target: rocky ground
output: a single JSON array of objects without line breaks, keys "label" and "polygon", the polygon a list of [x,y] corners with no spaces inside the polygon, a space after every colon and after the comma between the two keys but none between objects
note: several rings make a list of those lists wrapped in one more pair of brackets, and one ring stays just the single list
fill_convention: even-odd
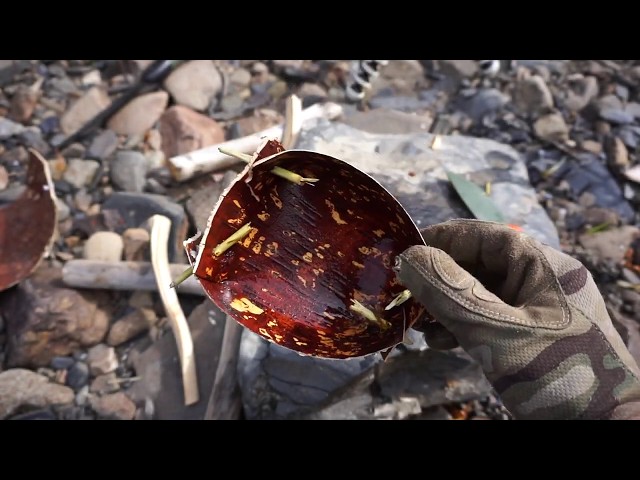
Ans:
[{"label": "rocky ground", "polygon": [[[188,61],[157,85],[150,85],[97,128],[67,146],[64,141],[136,83],[149,61],[26,61],[0,61],[0,204],[9,204],[19,196],[25,178],[29,147],[39,151],[49,163],[58,199],[57,236],[50,255],[32,276],[0,294],[0,419],[131,419],[203,417],[219,355],[225,316],[200,295],[181,295],[182,306],[189,318],[198,362],[201,402],[186,409],[183,405],[175,343],[157,293],[71,288],[61,279],[64,263],[80,258],[106,261],[149,260],[149,216],[160,213],[172,219],[170,261],[186,264],[180,241],[202,228],[213,204],[239,167],[207,174],[185,182],[175,182],[167,166],[167,158],[257,132],[283,121],[286,97],[295,92],[306,107],[326,100],[343,104],[345,126],[321,126],[301,138],[300,146],[329,149],[332,141],[356,162],[358,149],[409,156],[418,151],[422,134],[441,134],[463,153],[469,145],[487,155],[459,161],[480,180],[495,182],[495,194],[512,200],[507,215],[528,223],[529,231],[585,262],[598,282],[615,324],[636,359],[640,360],[640,277],[624,256],[637,236],[640,171],[636,152],[640,139],[640,61],[504,61],[488,67],[477,61],[390,60],[361,101],[353,104],[344,96],[351,66],[350,61]],[[249,339],[244,332],[239,371],[244,418],[509,418],[473,363],[458,351],[447,357],[418,347],[382,366],[364,360],[322,370],[331,388],[306,390],[294,379],[308,374],[297,355],[292,362]],[[423,224],[471,214],[453,200],[454,195],[434,179],[428,199],[422,187],[393,188],[393,176],[365,164],[361,165],[395,193],[412,216]],[[285,405],[278,396],[256,394],[262,373],[248,373],[256,358],[266,375],[287,372],[290,378],[273,388],[284,396],[287,382],[305,399]],[[408,405],[392,373],[402,371],[428,386]],[[371,397],[371,389],[385,392],[386,403]],[[488,139],[499,143],[476,143],[467,137]],[[493,154],[488,164],[474,168]]]}]

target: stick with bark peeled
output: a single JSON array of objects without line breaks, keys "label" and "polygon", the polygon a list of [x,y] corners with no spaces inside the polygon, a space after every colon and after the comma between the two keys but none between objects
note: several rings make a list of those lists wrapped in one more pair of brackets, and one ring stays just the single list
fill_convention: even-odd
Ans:
[{"label": "stick with bark peeled", "polygon": [[[238,151],[244,153],[253,154],[263,141],[264,137],[271,138],[282,138],[284,131],[284,125],[279,125],[245,137],[206,147],[202,149],[169,158],[168,162],[172,176],[177,181],[185,181],[197,175],[229,167],[239,161],[220,152],[219,148]],[[300,112],[300,124],[308,120],[322,118],[330,120],[336,118],[342,114],[342,107],[334,103],[326,103],[322,104],[316,104]]]},{"label": "stick with bark peeled", "polygon": [[151,261],[157,282],[158,290],[171,325],[178,346],[183,382],[185,405],[190,405],[197,402],[199,398],[194,350],[191,334],[185,317],[180,305],[175,289],[170,287],[172,279],[168,261],[168,240],[172,222],[166,217],[159,215],[154,215],[151,219],[151,236],[150,240],[151,252]]}]

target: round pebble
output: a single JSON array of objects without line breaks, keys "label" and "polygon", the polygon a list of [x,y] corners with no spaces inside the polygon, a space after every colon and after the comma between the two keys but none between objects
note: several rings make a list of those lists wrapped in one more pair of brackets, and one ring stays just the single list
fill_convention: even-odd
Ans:
[{"label": "round pebble", "polygon": [[124,243],[122,237],[114,232],[103,231],[92,234],[85,243],[83,253],[83,257],[88,260],[111,262],[117,262],[121,260],[124,248]]}]

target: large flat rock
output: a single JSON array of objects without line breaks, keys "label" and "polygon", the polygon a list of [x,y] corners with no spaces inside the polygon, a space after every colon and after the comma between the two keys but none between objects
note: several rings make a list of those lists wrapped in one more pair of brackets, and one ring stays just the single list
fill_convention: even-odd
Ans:
[{"label": "large flat rock", "polygon": [[[526,232],[546,243],[558,248],[559,240],[554,225],[537,201],[536,192],[530,184],[524,161],[512,147],[489,140],[459,136],[444,136],[435,150],[431,148],[433,135],[425,132],[422,118],[412,118],[407,114],[389,113],[387,118],[377,111],[370,125],[359,116],[357,126],[380,132],[387,121],[390,132],[397,132],[398,115],[407,115],[403,124],[409,133],[369,133],[342,123],[321,122],[302,133],[296,148],[312,150],[331,155],[348,162],[373,176],[398,199],[419,227],[462,217],[472,217],[448,182],[444,168],[460,174],[467,174],[467,178],[481,186],[490,181],[492,196],[509,223],[519,224]],[[267,342],[246,329],[242,338],[238,370],[245,414],[248,419],[273,419],[303,416],[307,418],[351,418],[348,411],[354,404],[344,399],[345,392],[354,392],[356,404],[362,399],[360,383],[370,381],[364,372],[371,370],[382,358],[377,354],[345,360],[333,360],[301,356],[297,353]],[[467,362],[451,361],[447,356],[442,359],[435,382],[424,387],[431,392],[463,375],[471,392],[478,396],[486,394],[486,381],[479,368],[472,368]],[[426,349],[423,338],[419,337],[410,348],[396,349],[392,355],[397,356]],[[420,377],[410,363],[402,363],[405,375],[400,382]],[[446,395],[431,394],[434,404],[444,400]],[[369,405],[377,400],[367,397],[366,401]],[[423,361],[424,357],[416,356],[416,361]]]}]

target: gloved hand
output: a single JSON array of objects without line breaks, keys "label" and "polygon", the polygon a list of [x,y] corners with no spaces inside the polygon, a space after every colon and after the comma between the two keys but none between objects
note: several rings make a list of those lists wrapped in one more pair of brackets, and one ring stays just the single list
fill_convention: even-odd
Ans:
[{"label": "gloved hand", "polygon": [[396,258],[395,268],[399,279],[438,321],[434,327],[425,331],[426,343],[435,348],[459,345],[477,360],[507,407],[517,419],[581,419],[640,418],[640,370],[611,322],[603,299],[588,270],[577,260],[503,224],[474,220],[454,220],[426,228],[422,233],[427,246],[412,246]]}]

